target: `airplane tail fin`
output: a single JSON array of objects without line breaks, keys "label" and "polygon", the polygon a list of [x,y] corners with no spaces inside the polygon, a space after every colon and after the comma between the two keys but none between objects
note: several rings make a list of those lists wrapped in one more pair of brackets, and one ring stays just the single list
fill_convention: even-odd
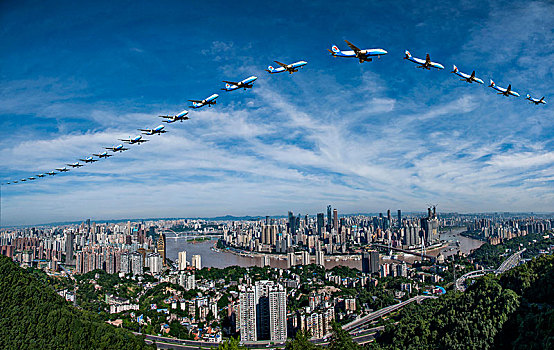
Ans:
[{"label": "airplane tail fin", "polygon": [[226,83],[225,87],[227,88],[225,89],[230,89],[231,87],[232,86],[228,83]]},{"label": "airplane tail fin", "polygon": [[267,67],[266,71],[267,71],[271,73],[275,70],[274,69],[271,65]]},{"label": "airplane tail fin", "polygon": [[451,73],[457,73],[458,71],[458,69],[456,65],[453,65],[453,69]]},{"label": "airplane tail fin", "polygon": [[340,53],[340,49],[335,45],[333,45],[331,49],[333,53]]},{"label": "airplane tail fin", "polygon": [[489,87],[494,87],[495,85],[494,81],[491,79],[490,78],[490,83]]},{"label": "airplane tail fin", "polygon": [[526,98],[530,100],[531,98],[530,94],[526,94]]},{"label": "airplane tail fin", "polygon": [[412,57],[409,51],[407,49],[405,52],[405,57],[403,58],[407,59]]},{"label": "airplane tail fin", "polygon": [[545,96],[544,96],[542,97],[541,97],[540,101],[542,101],[543,103]]}]

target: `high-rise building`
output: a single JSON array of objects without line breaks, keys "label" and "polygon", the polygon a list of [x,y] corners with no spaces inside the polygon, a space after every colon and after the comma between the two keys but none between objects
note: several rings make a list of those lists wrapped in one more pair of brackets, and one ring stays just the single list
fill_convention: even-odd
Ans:
[{"label": "high-rise building", "polygon": [[338,233],[339,228],[338,213],[337,209],[333,209],[333,227],[335,231],[335,233]]},{"label": "high-rise building", "polygon": [[120,263],[120,271],[125,274],[127,274],[131,272],[130,263],[130,257],[128,253],[126,252],[121,254]]},{"label": "high-rise building", "polygon": [[159,253],[162,259],[163,266],[166,266],[166,237],[164,233],[160,233],[159,238],[158,236],[157,247],[158,253]]},{"label": "high-rise building", "polygon": [[285,288],[279,284],[274,286],[270,287],[269,294],[269,316],[270,320],[269,324],[270,328],[270,341],[286,341],[287,337],[287,329],[286,306],[286,293]]},{"label": "high-rise building", "polygon": [[397,214],[397,227],[400,228],[402,227],[402,216],[401,211],[402,210],[398,209]]},{"label": "high-rise building", "polygon": [[436,213],[436,207],[428,208],[428,218],[421,218],[421,227],[423,231],[423,238],[425,242],[425,246],[433,244],[439,241],[440,238],[439,233],[439,224],[438,219]]},{"label": "high-rise building", "polygon": [[329,232],[331,231],[332,223],[332,209],[331,205],[328,205],[327,208],[327,231]]},{"label": "high-rise building", "polygon": [[373,274],[379,272],[379,252],[375,251],[370,251],[368,252],[364,252],[362,256],[362,272],[367,273]]},{"label": "high-rise building", "polygon": [[289,268],[296,265],[296,256],[294,252],[291,252],[287,254],[287,267]]},{"label": "high-rise building", "polygon": [[191,266],[196,269],[199,270],[202,268],[201,265],[201,256],[199,255],[193,255],[191,259]]},{"label": "high-rise building", "polygon": [[324,213],[318,213],[317,216],[317,233],[319,237],[321,237],[323,236],[324,226]]},{"label": "high-rise building", "polygon": [[316,264],[321,266],[325,267],[324,252],[322,250],[318,250],[315,252],[316,258]]},{"label": "high-rise building", "polygon": [[142,275],[144,270],[144,262],[142,254],[138,252],[134,252],[129,255],[129,258],[130,268],[133,275]]},{"label": "high-rise building", "polygon": [[256,341],[260,340],[285,341],[287,336],[286,311],[286,289],[281,285],[277,285],[272,281],[257,281],[255,286],[246,286],[241,288],[241,292],[239,296],[240,304],[240,327],[242,341]]},{"label": "high-rise building", "polygon": [[293,236],[296,232],[296,231],[298,228],[297,224],[299,220],[294,216],[293,212],[289,211],[288,214],[288,218],[289,234],[290,232]]},{"label": "high-rise building", "polygon": [[161,255],[158,253],[151,253],[147,255],[147,258],[148,266],[150,269],[151,274],[159,274],[162,270],[163,265],[163,261]]},{"label": "high-rise building", "polygon": [[271,259],[269,255],[265,254],[263,256],[263,264],[264,268],[266,266],[270,266]]},{"label": "high-rise building", "polygon": [[307,251],[302,251],[301,253],[302,265],[309,265],[311,261],[309,252]]},{"label": "high-rise building", "polygon": [[250,341],[257,341],[256,316],[256,305],[257,303],[255,289],[251,286],[245,288],[245,290],[241,291],[239,298],[240,300],[239,326],[241,339],[243,342]]},{"label": "high-rise building", "polygon": [[178,255],[178,266],[179,270],[186,270],[187,266],[187,255],[186,251],[180,251]]},{"label": "high-rise building", "polygon": [[65,252],[66,256],[65,259],[66,265],[74,265],[73,258],[74,236],[73,232],[68,232],[66,236],[65,247]]}]

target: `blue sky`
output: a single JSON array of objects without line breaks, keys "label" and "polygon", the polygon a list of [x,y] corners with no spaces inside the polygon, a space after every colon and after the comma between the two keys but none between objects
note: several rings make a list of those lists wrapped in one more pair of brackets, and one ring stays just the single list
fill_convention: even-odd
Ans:
[{"label": "blue sky", "polygon": [[[270,2],[96,1],[85,4],[79,2],[5,1],[0,4],[0,179],[7,181],[45,172],[117,143],[116,139],[137,135],[136,129],[160,125],[157,115],[176,113],[187,107],[186,99],[201,99],[215,92],[221,93],[216,107],[190,113],[191,120],[168,127],[168,133],[110,159],[44,180],[2,187],[2,225],[30,224],[65,220],[233,215],[280,215],[288,211],[315,214],[331,204],[343,213],[394,210],[422,210],[430,203],[437,203],[442,211],[554,211],[554,116],[551,99],[554,70],[554,3],[547,1],[458,1],[454,2],[298,1]],[[536,107],[519,98],[496,96],[489,87],[461,82],[450,72],[452,64],[487,81],[492,77],[501,87],[510,84],[522,95],[545,96],[549,104]],[[363,48],[385,48],[390,54],[370,63],[331,57],[326,50],[333,44],[345,49],[344,38]],[[447,68],[443,71],[423,71],[401,58],[406,48],[419,58],[428,54]],[[274,60],[289,62],[302,59],[309,64],[297,74],[268,75],[264,70]],[[260,77],[251,91],[223,92],[221,80],[238,80],[251,75]]]}]

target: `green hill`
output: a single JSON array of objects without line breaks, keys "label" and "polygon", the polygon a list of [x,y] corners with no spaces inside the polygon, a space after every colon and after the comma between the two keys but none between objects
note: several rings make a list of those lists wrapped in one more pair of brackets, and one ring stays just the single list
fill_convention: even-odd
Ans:
[{"label": "green hill", "polygon": [[407,307],[397,317],[398,323],[389,325],[371,347],[377,349],[554,349],[554,256],[550,255],[534,259],[499,276],[485,276],[468,288],[465,293],[451,292],[435,300]]},{"label": "green hill", "polygon": [[93,314],[74,308],[52,290],[41,283],[25,270],[20,268],[9,258],[0,255],[0,349],[116,349],[120,350],[129,349],[151,349],[141,338],[134,335],[130,332],[104,323]]}]

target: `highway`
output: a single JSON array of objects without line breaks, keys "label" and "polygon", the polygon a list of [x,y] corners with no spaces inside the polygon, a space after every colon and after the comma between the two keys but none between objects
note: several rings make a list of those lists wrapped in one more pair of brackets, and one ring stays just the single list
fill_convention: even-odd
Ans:
[{"label": "highway", "polygon": [[[394,305],[383,308],[343,326],[343,329],[348,330],[351,334],[354,341],[359,344],[364,344],[373,340],[376,333],[384,329],[384,326],[375,327],[367,330],[355,331],[359,328],[374,320],[379,318],[403,307],[415,301],[420,302],[425,299],[438,298],[434,296],[420,295]],[[180,349],[185,350],[212,349],[217,348],[219,344],[200,341],[186,340],[176,339],[162,336],[148,335],[134,332],[137,335],[144,335],[148,344],[155,342],[158,349]],[[245,347],[251,349],[266,349],[270,348],[279,349],[285,347],[285,343],[273,344],[268,341],[260,341],[258,342],[241,344]],[[329,345],[329,336],[322,339],[311,339],[310,341],[315,344],[325,346]]]},{"label": "highway", "polygon": [[419,295],[402,302],[386,307],[369,314],[344,325],[342,328],[350,332],[355,329],[359,328],[367,323],[379,318],[383,316],[399,309],[415,301],[420,302],[423,300],[431,298],[438,298],[434,296],[423,295]]},{"label": "highway", "polygon": [[521,254],[526,250],[525,248],[511,255],[511,256],[504,260],[500,266],[496,270],[490,269],[478,270],[469,272],[465,274],[456,280],[456,290],[464,292],[466,288],[465,281],[468,279],[480,277],[486,274],[493,273],[500,274],[518,265],[521,259]]}]

